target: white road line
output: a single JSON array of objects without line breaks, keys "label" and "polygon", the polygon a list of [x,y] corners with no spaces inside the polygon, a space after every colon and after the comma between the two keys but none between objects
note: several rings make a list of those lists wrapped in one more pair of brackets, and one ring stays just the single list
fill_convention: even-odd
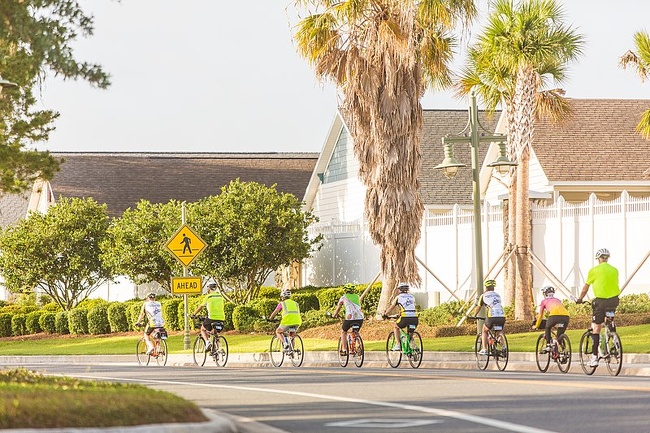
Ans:
[{"label": "white road line", "polygon": [[109,377],[93,376],[73,375],[76,377],[83,378],[98,379],[112,381],[120,380],[144,383],[161,384],[167,384],[241,390],[246,391],[292,395],[328,400],[394,408],[435,415],[466,421],[477,424],[489,426],[509,431],[521,433],[557,433],[552,431],[517,424],[504,421],[495,420],[484,417],[476,416],[454,411],[397,403],[377,401],[345,397],[334,396],[296,391],[229,385],[196,383],[177,381],[153,380]]}]

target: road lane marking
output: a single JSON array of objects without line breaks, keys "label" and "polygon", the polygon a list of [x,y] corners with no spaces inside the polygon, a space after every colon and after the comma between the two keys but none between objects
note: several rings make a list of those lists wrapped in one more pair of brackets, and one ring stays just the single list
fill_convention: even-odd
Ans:
[{"label": "road lane marking", "polygon": [[402,429],[414,427],[419,427],[427,425],[442,423],[444,421],[436,420],[415,420],[393,419],[356,419],[358,420],[345,421],[326,423],[325,426],[330,427],[362,428],[373,428],[377,429],[379,428]]}]

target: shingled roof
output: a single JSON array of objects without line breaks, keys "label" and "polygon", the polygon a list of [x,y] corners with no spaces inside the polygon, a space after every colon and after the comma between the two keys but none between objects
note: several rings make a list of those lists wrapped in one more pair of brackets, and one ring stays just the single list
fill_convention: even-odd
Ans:
[{"label": "shingled roof", "polygon": [[270,186],[277,183],[277,191],[294,194],[299,200],[303,199],[308,182],[319,153],[110,153],[52,152],[53,157],[62,157],[65,161],[51,183],[54,197],[91,197],[99,203],[107,203],[110,216],[118,216],[142,199],[155,203],[165,203],[172,199],[191,202],[212,195],[217,195],[223,186],[238,178],[242,181],[253,181]]}]

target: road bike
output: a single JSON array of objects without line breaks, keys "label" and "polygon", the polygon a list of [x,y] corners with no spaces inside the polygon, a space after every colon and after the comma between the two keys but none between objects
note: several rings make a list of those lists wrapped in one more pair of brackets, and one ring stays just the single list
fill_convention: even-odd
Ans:
[{"label": "road bike", "polygon": [[[486,354],[479,354],[482,348],[482,336],[480,332],[477,335],[474,347],[475,356],[477,365],[480,370],[485,370],[489,363],[490,357],[494,358],[498,369],[501,371],[505,370],[508,363],[509,355],[509,349],[506,335],[501,325],[494,325],[492,329],[488,329],[487,336],[488,345],[486,349]],[[485,320],[485,317],[473,316],[468,316],[468,319]]]},{"label": "road bike", "polygon": [[[407,358],[412,368],[418,368],[421,364],[423,356],[423,345],[421,336],[416,330],[416,325],[409,325],[405,328],[400,328],[400,342],[401,350],[393,352],[396,342],[394,333],[391,329],[387,337],[386,344],[386,356],[389,364],[392,368],[396,368],[401,364],[402,354]],[[385,316],[383,318],[396,319],[400,316]]]},{"label": "road bike", "polygon": [[[556,327],[553,327],[551,331],[551,341],[549,345],[546,340],[544,331],[538,337],[536,344],[536,361],[538,369],[542,372],[546,372],[550,365],[552,359],[555,362],[562,373],[567,373],[571,365],[572,353],[570,338],[564,333],[558,336]],[[542,319],[539,329],[545,329],[546,325],[546,319]],[[557,328],[564,327],[564,323],[558,323]]]},{"label": "road bike", "polygon": [[279,368],[283,363],[285,356],[287,356],[295,367],[299,367],[302,365],[304,356],[304,348],[302,339],[298,334],[298,326],[294,326],[288,328],[283,334],[282,340],[274,333],[271,339],[269,352],[272,365]]},{"label": "road bike", "polygon": [[[155,327],[150,336],[153,344],[153,352],[148,353],[149,350],[143,335],[136,344],[136,356],[139,365],[149,365],[153,357],[158,365],[165,366],[168,358],[167,337],[167,332],[164,327]],[[136,325],[136,328],[142,328],[142,325]]]},{"label": "road bike", "polygon": [[[224,367],[227,363],[229,352],[228,342],[224,336],[219,334],[223,329],[223,325],[219,326],[214,324],[211,331],[207,331],[211,343],[209,351],[206,351],[205,342],[200,331],[196,338],[193,345],[193,358],[195,365],[204,366],[208,355],[212,357],[217,366]],[[206,317],[189,316],[195,321],[195,328],[200,328]]]},{"label": "road bike", "polygon": [[[347,351],[343,352],[342,347],[342,340],[339,336],[338,345],[338,360],[341,367],[347,367],[351,355],[357,368],[361,368],[363,364],[365,355],[364,344],[359,332],[361,325],[355,322],[346,333],[347,343]],[[343,320],[339,317],[341,321]]]},{"label": "road bike", "polygon": [[[616,331],[615,316],[615,311],[606,311],[605,314],[604,326],[602,328],[600,338],[600,346],[598,350],[598,359],[604,360],[608,370],[612,376],[617,376],[620,372],[622,367],[623,347],[619,336]],[[589,364],[593,346],[593,333],[590,326],[582,335],[580,341],[580,355],[579,357],[581,366],[585,374],[592,375],[598,366],[590,366]]]}]

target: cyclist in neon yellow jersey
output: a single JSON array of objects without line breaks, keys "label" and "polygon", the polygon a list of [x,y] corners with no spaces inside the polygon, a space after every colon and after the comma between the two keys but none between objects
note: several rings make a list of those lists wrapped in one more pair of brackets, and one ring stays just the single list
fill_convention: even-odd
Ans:
[{"label": "cyclist in neon yellow jersey", "polygon": [[271,321],[277,314],[281,313],[281,321],[275,332],[278,339],[284,343],[285,347],[288,343],[284,338],[284,333],[288,331],[291,328],[298,328],[302,323],[299,306],[294,300],[290,299],[291,295],[291,291],[288,289],[284,289],[281,293],[280,297],[281,299],[276,308],[269,317]]},{"label": "cyclist in neon yellow jersey", "polygon": [[333,317],[337,317],[342,307],[345,307],[345,317],[342,323],[341,343],[341,355],[345,356],[348,350],[347,341],[347,333],[352,326],[358,324],[360,329],[363,324],[364,319],[364,315],[361,308],[361,304],[363,300],[363,296],[356,295],[353,284],[346,284],[344,287],[344,295],[339,300],[336,308],[333,314]]},{"label": "cyclist in neon yellow jersey", "polygon": [[211,342],[208,335],[208,331],[216,330],[218,332],[223,329],[225,319],[224,306],[224,300],[221,294],[216,289],[216,283],[212,282],[207,285],[207,293],[203,301],[194,312],[193,315],[197,315],[201,310],[206,309],[207,315],[201,326],[201,334],[205,342],[205,351],[211,351]]},{"label": "cyclist in neon yellow jersey", "polygon": [[605,317],[605,311],[615,311],[619,303],[619,297],[620,291],[618,279],[618,270],[607,262],[611,254],[608,249],[604,248],[597,251],[595,257],[599,264],[589,270],[587,278],[580,294],[576,302],[580,303],[592,285],[595,298],[592,302],[592,334],[593,342],[592,355],[588,366],[594,367],[598,365],[598,351],[600,340],[600,333]]}]

